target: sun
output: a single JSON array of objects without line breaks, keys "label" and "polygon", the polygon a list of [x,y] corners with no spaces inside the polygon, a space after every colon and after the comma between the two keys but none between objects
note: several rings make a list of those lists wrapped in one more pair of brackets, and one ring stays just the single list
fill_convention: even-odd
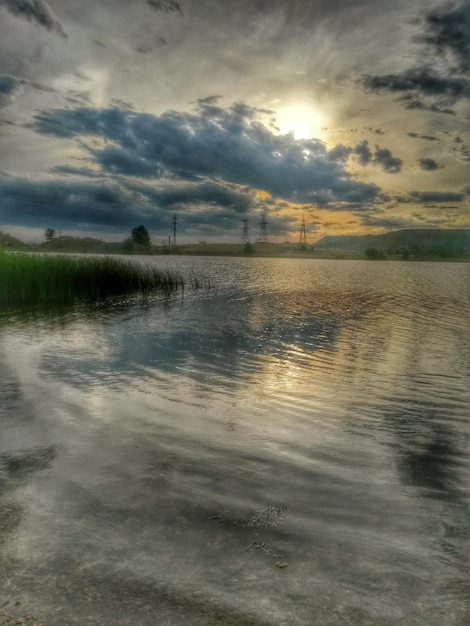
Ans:
[{"label": "sun", "polygon": [[324,123],[322,116],[314,107],[308,104],[300,103],[302,104],[290,104],[284,107],[279,108],[276,113],[276,122],[281,134],[292,133],[295,139],[305,139],[318,138],[321,136]]}]

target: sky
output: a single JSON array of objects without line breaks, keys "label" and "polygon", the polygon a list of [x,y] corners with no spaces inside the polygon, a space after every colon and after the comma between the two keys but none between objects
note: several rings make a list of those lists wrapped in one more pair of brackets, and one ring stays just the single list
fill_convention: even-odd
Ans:
[{"label": "sky", "polygon": [[377,233],[404,228],[470,228],[470,0],[454,3],[425,0],[195,0],[50,0],[0,0],[0,229],[25,241],[43,241],[46,227],[67,235],[115,241],[124,239],[136,225],[145,225],[155,245],[168,240],[174,214],[178,218],[178,242],[214,241],[235,243],[241,239],[243,220],[248,220],[250,241],[256,240],[264,213],[270,242],[298,241],[303,219],[310,244],[326,235]]}]

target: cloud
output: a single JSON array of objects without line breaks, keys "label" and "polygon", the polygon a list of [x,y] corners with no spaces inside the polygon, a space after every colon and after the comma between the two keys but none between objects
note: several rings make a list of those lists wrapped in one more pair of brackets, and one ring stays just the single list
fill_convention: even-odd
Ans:
[{"label": "cloud", "polygon": [[420,168],[426,171],[433,171],[439,169],[439,166],[437,162],[431,158],[420,158],[419,161]]},{"label": "cloud", "polygon": [[159,37],[155,39],[146,43],[141,43],[136,49],[136,51],[142,54],[146,54],[150,52],[154,51],[167,45],[168,43],[163,37]]},{"label": "cloud", "polygon": [[19,91],[21,87],[21,83],[15,78],[11,76],[7,75],[0,75],[0,107],[7,106],[13,100],[15,96]]},{"label": "cloud", "polygon": [[362,142],[356,145],[354,152],[358,157],[358,162],[364,166],[370,163],[372,159],[372,153],[369,147],[368,140],[363,140]]},{"label": "cloud", "polygon": [[[132,217],[135,212],[135,219],[140,219],[141,213],[132,204],[132,194],[119,185],[102,181],[62,181],[58,180],[38,181],[14,177],[0,179],[0,222],[11,223],[13,217],[16,224],[23,226],[53,225],[59,227],[68,227],[72,224],[79,229],[85,230],[91,226],[126,227],[133,222]],[[125,211],[121,209],[129,204],[130,208]]]},{"label": "cloud", "polygon": [[374,163],[381,166],[385,172],[390,173],[398,173],[401,171],[402,161],[399,157],[394,157],[389,149],[383,148],[382,149],[376,146],[376,150],[374,156]]},{"label": "cloud", "polygon": [[[103,147],[87,148],[94,161],[106,172],[117,175],[157,179],[183,178],[198,179],[210,178],[267,191],[274,197],[298,203],[314,203],[326,207],[344,203],[370,203],[378,197],[379,191],[377,186],[356,181],[344,168],[344,149],[329,152],[324,144],[318,139],[296,140],[292,134],[278,135],[262,121],[269,112],[238,102],[225,109],[217,105],[214,97],[197,102],[195,113],[168,111],[158,116],[115,109],[80,108],[73,110],[63,109],[44,111],[36,115],[36,130],[41,134],[81,139],[88,137],[103,138],[107,144]],[[390,171],[398,165],[387,162],[385,155],[376,152],[376,161]],[[393,159],[388,150],[388,159]]]},{"label": "cloud", "polygon": [[461,202],[465,200],[465,194],[463,193],[446,191],[413,191],[409,194],[413,202],[424,203],[430,203],[453,202]]},{"label": "cloud", "polygon": [[413,132],[408,132],[407,135],[413,138],[417,138],[429,141],[440,141],[438,137],[430,135],[424,135]]},{"label": "cloud", "polygon": [[[373,76],[367,75],[363,77],[362,84],[367,90],[379,93],[392,92],[412,92],[411,95],[415,97],[418,103],[417,94],[439,98],[436,106],[450,105],[462,98],[470,98],[470,80],[465,77],[455,77],[441,76],[431,69],[422,67],[424,68],[412,68],[400,74],[390,74],[379,76]],[[413,107],[410,103],[409,108]]]},{"label": "cloud", "polygon": [[389,149],[380,147],[376,145],[374,154],[372,153],[367,140],[364,140],[357,145],[351,152],[357,156],[357,160],[361,166],[365,166],[369,164],[378,165],[387,173],[398,173],[401,171],[402,161],[399,157],[394,157]]},{"label": "cloud", "polygon": [[450,9],[438,10],[434,10],[426,16],[425,21],[427,32],[416,39],[430,45],[442,54],[450,54],[457,63],[461,72],[467,72],[470,68],[470,2],[466,0],[459,5]]},{"label": "cloud", "polygon": [[[441,113],[454,114],[451,106],[462,100],[470,99],[470,1],[466,0],[453,9],[433,9],[424,18],[423,33],[414,38],[425,46],[426,53],[423,57],[425,60],[403,72],[380,75],[364,75],[360,81],[365,90],[381,94],[386,93],[402,94],[399,100],[406,109],[425,109]],[[426,60],[430,58],[436,59],[432,65]]]},{"label": "cloud", "polygon": [[24,86],[34,89],[40,92],[56,93],[56,90],[49,86],[22,78],[6,75],[0,75],[0,107],[5,107],[12,103],[17,95],[19,94]]},{"label": "cloud", "polygon": [[54,173],[66,174],[75,178],[40,181],[10,176],[0,178],[0,223],[12,223],[12,218],[16,225],[27,227],[53,227],[86,231],[121,232],[141,223],[153,230],[168,230],[172,213],[177,211],[180,218],[186,225],[191,223],[202,225],[214,234],[225,234],[240,226],[242,216],[260,207],[254,195],[216,182],[208,182],[183,186],[175,184],[161,188],[134,182],[98,179],[93,172],[85,169],[62,166],[54,169]]},{"label": "cloud", "polygon": [[183,11],[179,3],[175,0],[147,0],[147,4],[156,11],[168,13],[177,13],[183,17]]},{"label": "cloud", "polygon": [[41,0],[0,0],[0,6],[5,6],[10,13],[16,16],[38,24],[48,30],[66,38],[67,36],[61,23],[58,21],[48,3]]}]

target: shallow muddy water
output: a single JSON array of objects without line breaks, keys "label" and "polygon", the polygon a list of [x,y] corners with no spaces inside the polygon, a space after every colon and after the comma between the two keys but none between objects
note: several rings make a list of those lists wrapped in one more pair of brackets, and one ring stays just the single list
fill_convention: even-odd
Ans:
[{"label": "shallow muddy water", "polygon": [[246,625],[463,626],[470,623],[470,461],[470,264],[162,257],[149,261],[210,279],[211,287],[164,298],[55,312],[2,313],[0,321],[0,610],[37,615],[46,625]]}]

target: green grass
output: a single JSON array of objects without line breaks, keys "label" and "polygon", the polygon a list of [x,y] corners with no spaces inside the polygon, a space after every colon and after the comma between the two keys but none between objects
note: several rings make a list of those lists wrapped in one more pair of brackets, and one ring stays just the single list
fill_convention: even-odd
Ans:
[{"label": "green grass", "polygon": [[23,253],[11,253],[0,250],[0,303],[12,304],[21,303],[25,304],[71,302],[76,301],[98,301],[114,296],[122,296],[135,294],[148,295],[154,292],[170,293],[184,287],[184,281],[179,273],[172,271],[163,271],[153,266],[130,262],[112,257],[75,257],[62,255],[58,256]]}]

